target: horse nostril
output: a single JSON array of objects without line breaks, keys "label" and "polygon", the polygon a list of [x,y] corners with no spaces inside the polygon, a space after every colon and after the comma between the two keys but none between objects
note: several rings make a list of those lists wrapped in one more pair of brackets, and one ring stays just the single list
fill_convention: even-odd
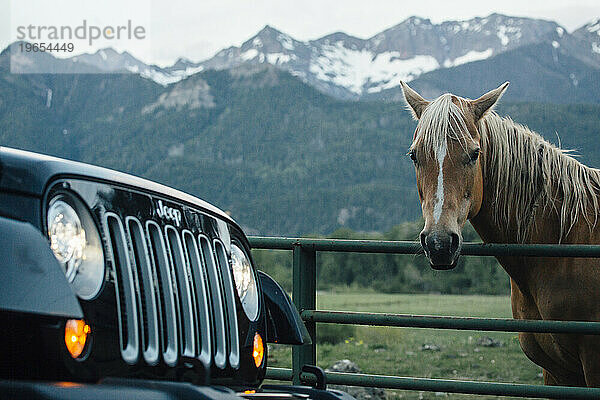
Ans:
[{"label": "horse nostril", "polygon": [[454,254],[458,249],[460,243],[460,239],[457,233],[451,233],[451,245],[450,250],[451,248],[451,253]]},{"label": "horse nostril", "polygon": [[426,240],[426,234],[422,233],[420,235],[420,240],[422,248],[426,251],[429,249],[427,249]]}]

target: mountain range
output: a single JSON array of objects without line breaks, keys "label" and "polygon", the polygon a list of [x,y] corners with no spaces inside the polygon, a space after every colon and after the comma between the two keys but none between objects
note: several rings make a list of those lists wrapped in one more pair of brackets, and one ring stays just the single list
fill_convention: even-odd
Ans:
[{"label": "mountain range", "polygon": [[367,39],[361,39],[339,31],[311,41],[300,41],[268,25],[240,46],[223,49],[209,59],[197,63],[181,58],[170,67],[163,68],[143,63],[127,52],[119,53],[110,48],[61,60],[46,55],[21,53],[13,60],[12,71],[31,72],[50,71],[79,72],[123,72],[134,73],[166,86],[205,70],[226,70],[244,65],[269,64],[288,72],[325,94],[344,100],[396,100],[400,97],[399,80],[412,81],[414,86],[431,98],[450,90],[468,96],[507,80],[520,83],[508,94],[510,100],[562,103],[600,103],[600,20],[596,19],[570,33],[556,22],[492,14],[463,21],[451,21],[435,24],[428,19],[412,17]]},{"label": "mountain range", "polygon": [[[587,164],[600,167],[600,123],[600,79],[597,64],[600,23],[588,24],[570,34],[552,22],[493,15],[485,18],[434,25],[423,19],[412,18],[366,41],[338,33],[312,42],[301,42],[268,27],[238,48],[228,48],[202,64],[181,60],[168,68],[146,65],[129,54],[107,49],[62,60],[46,53],[19,53],[14,44],[0,53],[0,144],[104,166],[158,181],[196,195],[226,210],[251,233],[275,235],[329,234],[341,226],[362,231],[385,231],[402,222],[418,219],[421,213],[414,182],[414,168],[406,155],[415,125],[395,85],[385,85],[410,73],[411,84],[430,98],[441,90],[475,98],[507,79],[512,83],[497,110],[567,148],[576,149]],[[341,69],[320,74],[314,64],[321,57],[330,58],[319,65],[363,65],[366,72],[373,61],[393,52],[402,54],[388,57],[392,66],[400,66],[399,61],[431,57],[439,66],[427,72],[396,70],[388,83],[370,78],[364,85],[346,85]],[[305,75],[271,55],[280,52],[305,63]],[[329,52],[333,47],[349,57],[338,64]],[[442,30],[447,41],[443,47],[429,44]],[[379,53],[351,64],[352,54]],[[403,36],[412,37],[416,39],[403,42]]]}]

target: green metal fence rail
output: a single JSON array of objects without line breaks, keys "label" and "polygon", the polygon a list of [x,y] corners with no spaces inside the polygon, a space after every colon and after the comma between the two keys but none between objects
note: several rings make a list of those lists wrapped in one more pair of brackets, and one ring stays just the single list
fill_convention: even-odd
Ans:
[{"label": "green metal fence rail", "polygon": [[523,320],[488,318],[453,317],[373,313],[329,311],[322,310],[302,310],[301,315],[303,320],[313,322],[378,326],[423,328],[442,329],[488,331],[516,332],[553,333],[574,333],[592,335],[600,335],[600,322],[529,320]]},{"label": "green metal fence rail", "polygon": [[[468,330],[550,333],[573,333],[591,335],[600,335],[600,322],[520,320],[483,318],[448,317],[316,310],[316,255],[318,251],[400,254],[415,254],[420,252],[420,245],[413,242],[269,237],[249,237],[251,246],[256,249],[291,250],[293,254],[293,279],[292,298],[302,317],[313,340],[313,344],[292,347],[292,369],[269,368],[266,375],[268,379],[292,381],[296,384],[309,384],[314,382],[315,376],[300,372],[304,364],[316,365],[316,322],[381,326]],[[600,399],[600,389],[556,386],[548,386],[403,377],[327,372],[327,383],[372,387],[472,394],[561,399]],[[464,243],[462,248],[461,255],[494,256],[552,257],[600,258],[600,245],[505,244]]]}]

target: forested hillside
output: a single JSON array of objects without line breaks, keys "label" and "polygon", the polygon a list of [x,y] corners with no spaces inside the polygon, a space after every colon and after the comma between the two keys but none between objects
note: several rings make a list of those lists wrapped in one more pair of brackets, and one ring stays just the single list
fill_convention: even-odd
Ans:
[{"label": "forested hillside", "polygon": [[[287,73],[268,66],[243,67],[226,71],[206,71],[170,86],[164,87],[135,75],[21,75],[8,73],[7,55],[0,56],[0,145],[21,148],[101,165],[153,179],[201,197],[228,211],[251,233],[274,235],[329,234],[341,227],[368,232],[384,232],[405,221],[413,221],[420,217],[412,164],[406,155],[415,125],[402,102],[344,102],[326,96]],[[554,105],[502,103],[498,111],[528,125],[557,144],[559,134],[563,147],[574,148],[582,155],[582,160],[596,166],[600,165],[600,105]]]}]

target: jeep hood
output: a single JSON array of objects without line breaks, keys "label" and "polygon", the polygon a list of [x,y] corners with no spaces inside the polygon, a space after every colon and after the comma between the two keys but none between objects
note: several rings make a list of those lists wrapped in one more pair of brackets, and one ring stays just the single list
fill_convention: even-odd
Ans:
[{"label": "jeep hood", "polygon": [[170,197],[188,203],[193,206],[198,207],[217,217],[238,226],[234,220],[220,209],[198,198],[186,193],[161,184],[131,175],[105,168],[26,151],[9,148],[0,146],[0,190],[24,193],[38,197],[42,197],[49,182],[60,177],[73,177],[86,178],[143,190]]}]

